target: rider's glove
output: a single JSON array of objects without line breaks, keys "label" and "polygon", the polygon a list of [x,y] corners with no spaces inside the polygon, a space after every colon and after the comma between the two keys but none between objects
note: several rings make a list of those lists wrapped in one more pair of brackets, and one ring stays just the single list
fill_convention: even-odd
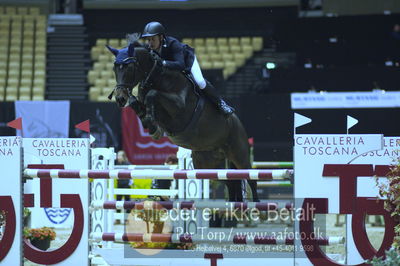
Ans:
[{"label": "rider's glove", "polygon": [[153,58],[157,63],[157,65],[161,67],[164,66],[165,59],[164,62],[158,53],[153,51],[152,53],[151,51],[151,55]]}]

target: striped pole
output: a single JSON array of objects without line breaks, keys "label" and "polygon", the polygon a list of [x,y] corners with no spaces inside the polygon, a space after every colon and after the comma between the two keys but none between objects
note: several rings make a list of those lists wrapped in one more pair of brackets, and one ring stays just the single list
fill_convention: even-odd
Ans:
[{"label": "striped pole", "polygon": [[[284,168],[289,169],[293,169],[293,162],[285,161],[280,162],[264,161],[254,161],[252,165],[252,168],[268,169]],[[129,170],[138,169],[146,169],[161,170],[176,169],[178,165],[115,165],[114,168],[117,169],[131,169]]]},{"label": "striped pole", "polygon": [[[96,232],[91,234],[91,241],[96,242],[104,241],[123,242],[134,242],[157,243],[192,243],[196,244],[205,243],[223,243],[240,244],[285,245],[294,245],[294,238],[289,238],[281,239],[271,236],[261,236],[246,234],[237,234],[230,236],[224,237],[216,235],[216,239],[208,239],[207,234],[203,235],[199,234],[194,235],[186,234],[167,234],[147,233],[143,234],[139,233],[108,233]],[[325,238],[320,238],[316,239],[318,245],[327,246],[327,245],[344,244],[344,237],[327,237]]]},{"label": "striped pole", "polygon": [[93,201],[91,205],[92,210],[103,209],[113,210],[118,209],[125,209],[129,210],[133,209],[138,210],[159,210],[164,209],[168,210],[177,209],[189,209],[193,210],[197,209],[224,210],[233,210],[238,209],[244,211],[249,209],[251,210],[256,209],[260,211],[269,211],[286,208],[286,209],[291,210],[293,209],[293,202],[235,202],[213,201],[183,201],[179,202],[175,201]]},{"label": "striped pole", "polygon": [[274,170],[236,170],[212,169],[190,170],[70,170],[48,169],[24,169],[24,177],[37,178],[81,178],[104,179],[184,179],[201,179],[224,180],[239,180],[243,179],[254,180],[262,180],[267,181],[289,179],[293,176],[293,170],[286,169]]},{"label": "striped pole", "polygon": [[293,163],[293,162],[286,161],[280,162],[276,162],[258,161],[254,161],[252,165],[253,168],[265,169],[284,168],[289,169],[293,169],[294,164]]}]

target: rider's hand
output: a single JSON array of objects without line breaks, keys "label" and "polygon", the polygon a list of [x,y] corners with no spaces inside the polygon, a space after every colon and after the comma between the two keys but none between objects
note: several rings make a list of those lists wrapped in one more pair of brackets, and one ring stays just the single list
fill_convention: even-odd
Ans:
[{"label": "rider's hand", "polygon": [[153,51],[151,54],[151,55],[155,61],[156,61],[158,66],[162,67],[164,64],[162,63],[166,61],[164,60],[162,60],[162,59],[158,53]]}]

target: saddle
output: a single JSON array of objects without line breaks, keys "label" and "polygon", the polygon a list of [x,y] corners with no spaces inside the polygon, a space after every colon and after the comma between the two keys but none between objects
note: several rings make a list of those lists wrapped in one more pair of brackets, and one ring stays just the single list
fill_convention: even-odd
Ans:
[{"label": "saddle", "polygon": [[195,93],[199,96],[204,95],[204,94],[197,84],[191,72],[186,71],[182,71],[183,75],[192,83],[194,90]]}]

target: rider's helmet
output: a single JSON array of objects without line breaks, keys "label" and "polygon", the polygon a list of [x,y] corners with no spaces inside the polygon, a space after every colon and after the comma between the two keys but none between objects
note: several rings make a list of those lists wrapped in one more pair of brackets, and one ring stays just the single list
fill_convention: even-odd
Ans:
[{"label": "rider's helmet", "polygon": [[145,26],[141,36],[142,38],[145,37],[149,37],[157,35],[165,34],[165,29],[163,25],[161,23],[157,22],[150,22]]}]

